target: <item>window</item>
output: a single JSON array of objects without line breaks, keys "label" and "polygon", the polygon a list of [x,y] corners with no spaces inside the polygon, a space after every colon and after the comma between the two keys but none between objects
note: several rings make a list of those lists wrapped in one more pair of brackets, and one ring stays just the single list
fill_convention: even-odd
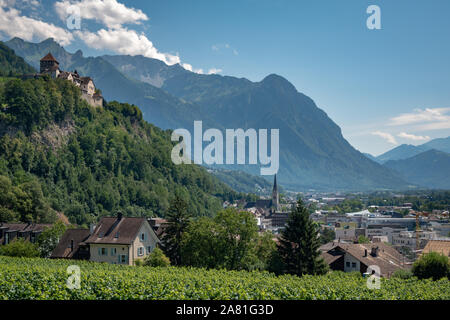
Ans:
[{"label": "window", "polygon": [[117,250],[116,248],[111,248],[111,256],[116,256]]},{"label": "window", "polygon": [[352,268],[356,268],[356,262],[352,262]]},{"label": "window", "polygon": [[145,233],[142,233],[141,236],[141,240],[144,241],[145,241]]},{"label": "window", "polygon": [[152,249],[152,248],[153,247],[149,246],[147,248],[147,253],[150,254]]},{"label": "window", "polygon": [[100,250],[100,255],[105,256],[107,256],[107,248],[100,248],[99,252]]},{"label": "window", "polygon": [[127,263],[127,256],[125,255],[120,255],[119,258],[119,263]]},{"label": "window", "polygon": [[139,247],[138,250],[138,256],[140,256],[144,255],[144,247]]},{"label": "window", "polygon": [[119,238],[119,231],[115,234],[115,238]]},{"label": "window", "polygon": [[346,262],[346,267],[350,267],[350,262]]}]

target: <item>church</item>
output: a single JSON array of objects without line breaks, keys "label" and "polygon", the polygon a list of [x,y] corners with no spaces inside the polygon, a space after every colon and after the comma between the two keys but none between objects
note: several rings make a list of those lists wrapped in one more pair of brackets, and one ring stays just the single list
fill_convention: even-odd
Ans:
[{"label": "church", "polygon": [[274,181],[271,199],[260,199],[255,202],[248,202],[245,207],[245,209],[255,208],[256,212],[262,213],[258,225],[263,229],[271,230],[276,232],[284,227],[287,221],[288,217],[288,212],[281,211],[281,207],[280,203],[279,194],[276,175],[275,174]]},{"label": "church", "polygon": [[279,202],[279,194],[277,184],[276,175],[274,175],[274,182],[271,199],[259,199],[255,202],[249,203],[248,202],[247,207],[249,206],[268,210],[273,211],[280,211],[281,209]]}]

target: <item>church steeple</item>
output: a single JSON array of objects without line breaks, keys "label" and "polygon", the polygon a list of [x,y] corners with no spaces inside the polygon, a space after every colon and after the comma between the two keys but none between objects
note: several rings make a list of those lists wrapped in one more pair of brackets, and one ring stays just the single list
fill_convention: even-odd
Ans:
[{"label": "church steeple", "polygon": [[274,176],[274,182],[272,194],[272,206],[275,210],[279,210],[279,195],[277,186],[276,173]]}]

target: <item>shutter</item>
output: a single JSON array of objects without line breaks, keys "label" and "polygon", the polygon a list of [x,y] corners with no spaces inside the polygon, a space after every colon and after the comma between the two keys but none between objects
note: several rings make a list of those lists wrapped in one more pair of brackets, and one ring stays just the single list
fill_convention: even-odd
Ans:
[{"label": "shutter", "polygon": [[101,248],[98,248],[98,255],[101,256]]},{"label": "shutter", "polygon": [[121,263],[120,259],[121,255],[119,253],[118,258],[118,263],[120,264]]}]

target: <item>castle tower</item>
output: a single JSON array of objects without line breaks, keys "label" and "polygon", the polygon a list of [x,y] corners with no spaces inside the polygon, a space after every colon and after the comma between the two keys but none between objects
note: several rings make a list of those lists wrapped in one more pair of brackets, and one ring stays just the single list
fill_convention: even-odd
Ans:
[{"label": "castle tower", "polygon": [[275,210],[279,210],[279,195],[277,186],[276,173],[274,176],[274,182],[272,194],[272,206]]},{"label": "castle tower", "polygon": [[48,53],[47,55],[43,57],[40,61],[40,73],[47,73],[51,75],[52,77],[56,77],[59,73],[59,62],[55,59],[51,53]]}]

